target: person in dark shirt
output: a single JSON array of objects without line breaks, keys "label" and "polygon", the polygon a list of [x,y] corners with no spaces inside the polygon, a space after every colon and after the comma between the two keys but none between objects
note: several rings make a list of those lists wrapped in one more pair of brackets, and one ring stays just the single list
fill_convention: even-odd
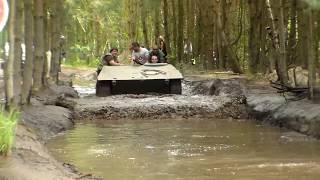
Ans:
[{"label": "person in dark shirt", "polygon": [[116,48],[112,48],[108,54],[104,55],[101,62],[98,67],[97,71],[98,75],[101,71],[104,65],[105,66],[118,66],[123,65],[119,62],[118,57],[118,49]]},{"label": "person in dark shirt", "polygon": [[159,36],[159,49],[163,52],[165,61],[167,58],[166,58],[168,54],[167,55],[167,50],[165,41],[163,37],[161,36]]},{"label": "person in dark shirt", "polygon": [[103,65],[112,66],[116,66],[123,65],[119,62],[118,57],[118,50],[117,48],[113,48],[109,51],[111,52],[107,54],[103,57]]},{"label": "person in dark shirt", "polygon": [[149,58],[150,56],[149,63],[151,59],[151,56],[157,56],[158,58],[158,63],[166,63],[165,56],[163,52],[156,46],[158,45],[154,45],[152,49],[149,53]]}]

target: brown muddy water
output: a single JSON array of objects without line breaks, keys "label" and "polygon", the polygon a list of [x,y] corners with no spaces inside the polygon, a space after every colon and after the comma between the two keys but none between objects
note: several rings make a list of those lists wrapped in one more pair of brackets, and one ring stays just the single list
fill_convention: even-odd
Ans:
[{"label": "brown muddy water", "polygon": [[163,119],[159,120],[151,119],[144,120],[122,120],[93,123],[94,122],[77,124],[75,128],[53,139],[48,143],[48,147],[58,160],[76,165],[81,171],[95,174],[109,180],[169,180],[174,179],[189,180],[193,179],[202,180],[216,179],[235,180],[268,179],[273,180],[320,180],[320,142],[292,132],[284,132],[267,125],[258,125],[254,122],[230,120],[206,119]]}]

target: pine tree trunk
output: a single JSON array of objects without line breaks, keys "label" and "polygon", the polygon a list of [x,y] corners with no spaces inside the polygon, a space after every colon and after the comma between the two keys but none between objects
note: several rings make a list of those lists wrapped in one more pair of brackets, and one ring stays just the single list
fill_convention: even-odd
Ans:
[{"label": "pine tree trunk", "polygon": [[280,59],[279,57],[278,62],[280,73],[280,79],[282,83],[287,84],[288,82],[288,74],[286,56],[286,28],[284,22],[285,21],[284,16],[284,9],[285,4],[284,0],[281,0],[279,4],[280,6],[280,11],[278,19],[279,25],[279,31],[280,49]]},{"label": "pine tree trunk", "polygon": [[140,0],[140,10],[141,8],[140,15],[140,21],[141,19],[142,28],[144,39],[144,46],[148,48],[150,47],[150,44],[148,34],[149,30],[148,32],[147,21],[147,16],[148,14],[147,9],[145,5],[145,0]]},{"label": "pine tree trunk", "polygon": [[17,107],[18,105],[17,101],[15,100],[14,87],[14,68],[15,54],[14,50],[15,50],[15,33],[14,29],[15,21],[15,16],[16,2],[15,0],[11,0],[9,4],[9,10],[10,14],[9,15],[9,26],[8,30],[9,42],[10,49],[9,50],[9,56],[5,66],[5,85],[6,103],[7,109],[13,109]]},{"label": "pine tree trunk", "polygon": [[16,8],[15,9],[15,17],[14,32],[15,36],[14,49],[15,47],[14,54],[15,52],[14,59],[14,95],[15,103],[20,104],[21,102],[21,95],[22,75],[21,67],[22,61],[22,46],[21,48],[23,36],[22,32],[23,24],[23,2],[21,1],[16,1],[15,4]]},{"label": "pine tree trunk", "polygon": [[[216,32],[218,33],[217,36],[218,41],[219,45],[218,44],[219,54],[219,66],[225,68],[225,64],[229,63],[228,64],[232,71],[236,73],[243,73],[239,63],[239,60],[236,54],[232,49],[230,46],[226,33],[223,14],[225,14],[225,10],[226,2],[225,0],[221,0],[220,2],[219,0],[219,7],[216,18],[217,28]],[[228,60],[226,63],[226,59]]]},{"label": "pine tree trunk", "polygon": [[182,62],[183,54],[183,48],[184,32],[184,13],[183,4],[183,0],[178,0],[178,35],[177,54],[177,58],[180,64]]},{"label": "pine tree trunk", "polygon": [[[285,39],[286,29],[284,25],[284,1],[282,0],[281,1],[275,0],[273,2],[274,5],[273,10],[271,6],[270,0],[266,0],[266,4],[267,6],[268,12],[272,25],[272,27],[270,27],[269,33],[273,42],[274,52],[274,56],[276,64],[277,73],[280,81],[283,84],[287,85],[288,83],[288,76],[286,58],[286,43]],[[274,13],[273,11],[274,8]]]},{"label": "pine tree trunk", "polygon": [[25,24],[24,22],[25,30],[25,35],[26,55],[26,59],[24,67],[23,77],[22,96],[22,104],[29,104],[30,102],[31,90],[32,86],[33,74],[33,46],[33,15],[32,11],[33,7],[32,0],[24,0],[25,15]]},{"label": "pine tree trunk", "polygon": [[152,11],[154,11],[154,27],[153,25],[154,29],[154,44],[159,46],[158,37],[159,39],[160,33],[160,11],[159,7],[161,6],[157,3],[156,4],[156,8]]},{"label": "pine tree trunk", "polygon": [[258,66],[261,60],[260,58],[261,56],[261,45],[262,37],[261,39],[262,33],[262,28],[263,9],[261,9],[265,6],[263,6],[264,2],[262,1],[248,0],[249,8],[250,24],[248,36],[249,36],[248,44],[249,62],[249,71],[254,74],[258,72]]},{"label": "pine tree trunk", "polygon": [[309,93],[309,97],[310,99],[314,99],[314,89],[316,85],[316,80],[315,61],[313,43],[313,32],[314,24],[312,10],[310,6],[306,11],[305,15],[308,20],[307,23],[308,32],[307,40],[307,44],[308,46],[306,47],[308,55],[308,77]]},{"label": "pine tree trunk", "polygon": [[288,43],[287,52],[287,60],[289,65],[291,64],[295,64],[296,54],[296,41],[297,31],[296,26],[297,28],[297,0],[292,0],[290,10],[290,23],[289,25],[290,27]]},{"label": "pine tree trunk", "polygon": [[313,35],[314,33],[315,38],[313,39],[315,39],[314,43],[315,59],[315,65],[317,73],[320,74],[320,43],[319,45],[320,41],[320,11],[316,11],[318,12],[315,12],[314,18],[316,19],[316,25]]},{"label": "pine tree trunk", "polygon": [[308,30],[306,29],[308,20],[305,15],[304,12],[304,11],[306,8],[306,4],[305,2],[300,0],[300,1],[297,2],[298,10],[297,18],[298,24],[298,36],[297,55],[296,64],[299,65],[304,66],[302,67],[307,68],[307,61],[305,61],[305,60],[308,55],[306,50],[305,49],[306,45],[307,47],[307,39],[308,33],[307,35]]},{"label": "pine tree trunk", "polygon": [[51,18],[52,24],[52,35],[51,33],[52,41],[52,56],[50,70],[50,74],[51,78],[56,84],[58,83],[58,79],[60,60],[60,31],[61,23],[60,25],[61,20],[59,17],[59,11],[62,9],[59,7],[62,2],[59,0],[55,0],[52,5],[53,7]]},{"label": "pine tree trunk", "polygon": [[128,16],[128,23],[129,35],[129,39],[131,42],[136,41],[137,41],[137,37],[136,26],[135,19],[136,21],[136,13],[137,1],[135,0],[129,0],[125,1],[127,2],[127,8],[129,13]]},{"label": "pine tree trunk", "polygon": [[216,31],[215,29],[216,35],[217,45],[218,55],[217,53],[218,61],[218,68],[220,69],[224,69],[225,59],[226,59],[223,45],[224,46],[221,35],[221,32],[224,28],[222,21],[223,21],[223,14],[224,8],[222,2],[221,1],[217,2],[216,2],[215,6],[218,7],[215,15],[216,25]]},{"label": "pine tree trunk", "polygon": [[209,0],[202,0],[201,3],[201,16],[203,27],[202,51],[201,53],[203,56],[203,66],[207,69],[213,69],[213,39],[214,34],[213,29],[214,28],[212,18],[213,20],[214,16],[212,9],[214,9],[214,6],[213,1]]},{"label": "pine tree trunk", "polygon": [[43,89],[43,80],[42,82],[43,76],[43,70],[45,58],[44,47],[44,38],[43,40],[44,32],[44,22],[43,17],[44,19],[43,10],[43,0],[34,0],[35,10],[35,52],[34,71],[34,78],[33,90],[35,91],[39,91],[42,87]]},{"label": "pine tree trunk", "polygon": [[202,45],[200,44],[202,44],[203,34],[203,28],[201,13],[201,0],[197,0],[196,3],[197,3],[196,6],[197,7],[196,10],[196,17],[197,15],[196,24],[196,30],[197,36],[196,36],[197,38],[195,42],[196,42],[196,55],[202,59],[201,54],[202,49]]},{"label": "pine tree trunk", "polygon": [[48,24],[49,20],[48,18],[47,11],[49,11],[49,3],[48,1],[44,1],[44,7],[43,11],[44,16],[43,21],[44,19],[44,32],[43,36],[44,40],[44,46],[45,58],[43,70],[42,81],[44,82],[42,82],[44,86],[48,86],[48,83],[50,71],[50,66],[48,66],[48,63],[50,63],[47,56],[48,46],[49,46],[48,41]]},{"label": "pine tree trunk", "polygon": [[168,10],[169,8],[168,4],[168,0],[163,0],[163,22],[165,34],[165,38],[166,48],[168,55],[171,51],[171,47],[170,49],[171,45],[170,38],[169,25],[168,20],[169,22],[168,18],[169,14]]},{"label": "pine tree trunk", "polygon": [[173,36],[173,49],[175,52],[176,53],[177,53],[178,39],[178,35],[177,20],[176,5],[175,0],[171,0],[172,10],[172,19],[173,29],[172,27],[173,33],[172,32]]}]

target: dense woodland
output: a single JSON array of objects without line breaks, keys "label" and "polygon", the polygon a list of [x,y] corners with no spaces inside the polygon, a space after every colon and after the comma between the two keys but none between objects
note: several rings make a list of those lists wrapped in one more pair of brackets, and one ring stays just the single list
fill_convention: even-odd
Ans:
[{"label": "dense woodland", "polygon": [[[288,69],[293,67],[300,66],[309,71],[310,98],[312,97],[314,88],[316,84],[316,72],[320,73],[319,63],[320,59],[320,9],[320,2],[316,0],[22,0],[10,0],[10,16],[8,25],[5,32],[1,32],[0,46],[3,50],[5,42],[9,42],[10,48],[8,57],[2,52],[2,56],[6,61],[5,79],[6,85],[6,94],[8,105],[15,106],[28,104],[31,92],[37,92],[53,83],[57,83],[61,60],[65,55],[67,63],[84,63],[88,65],[93,65],[112,47],[118,47],[123,54],[127,52],[132,41],[138,41],[142,45],[148,48],[158,44],[158,37],[163,36],[165,40],[169,54],[169,62],[180,68],[195,67],[199,70],[231,70],[236,73],[265,74],[276,70],[281,84],[288,84]],[[25,58],[22,53],[21,43],[25,43]],[[126,57],[122,61],[128,61]]]}]

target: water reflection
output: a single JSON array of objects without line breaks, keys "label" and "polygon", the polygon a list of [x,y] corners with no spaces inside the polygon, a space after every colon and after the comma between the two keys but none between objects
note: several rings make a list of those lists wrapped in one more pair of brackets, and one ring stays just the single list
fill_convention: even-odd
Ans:
[{"label": "water reflection", "polygon": [[92,172],[107,179],[162,179],[248,179],[318,179],[320,175],[320,142],[297,135],[288,133],[284,133],[274,128],[254,124],[249,122],[221,120],[195,119],[184,120],[151,120],[131,121],[127,120],[113,121],[108,121],[103,124],[97,123],[80,124],[73,130],[49,143],[50,149],[60,160],[72,163],[79,167],[83,172]]}]

